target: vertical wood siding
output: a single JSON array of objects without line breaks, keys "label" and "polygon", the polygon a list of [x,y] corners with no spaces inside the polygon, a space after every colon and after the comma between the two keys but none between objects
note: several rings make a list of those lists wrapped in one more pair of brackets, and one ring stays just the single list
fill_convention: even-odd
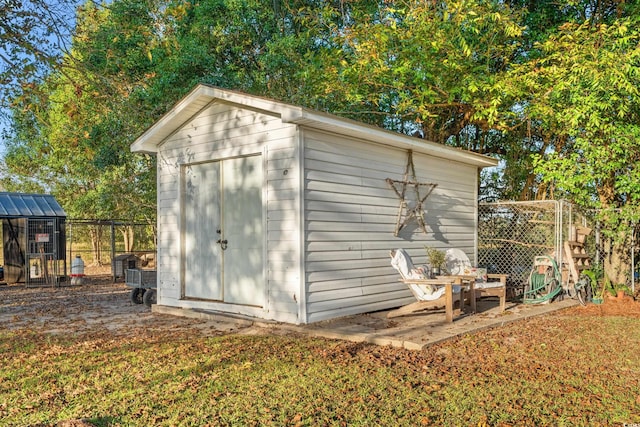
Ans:
[{"label": "vertical wood siding", "polygon": [[[164,142],[160,147],[158,156],[158,304],[186,308],[219,310],[294,323],[300,322],[297,302],[300,298],[299,255],[300,230],[299,197],[299,170],[297,148],[297,131],[295,126],[283,124],[280,119],[266,114],[221,103],[211,105],[202,111]],[[257,153],[264,154],[265,163],[264,167],[267,241],[265,263],[268,296],[264,308],[237,306],[216,302],[181,299],[180,174],[181,166],[196,163],[211,161]]]},{"label": "vertical wood siding", "polygon": [[389,250],[401,247],[407,249],[417,264],[426,263],[425,244],[443,249],[455,247],[464,250],[470,257],[474,255],[475,239],[477,168],[448,160],[414,153],[413,157],[418,181],[438,183],[437,187],[425,202],[425,219],[428,234],[424,234],[413,221],[403,229],[398,237],[394,237],[399,199],[385,181],[386,178],[402,180],[407,162],[407,151],[323,133],[306,131],[304,152],[305,260],[308,322],[396,307],[414,300],[390,264]]}]

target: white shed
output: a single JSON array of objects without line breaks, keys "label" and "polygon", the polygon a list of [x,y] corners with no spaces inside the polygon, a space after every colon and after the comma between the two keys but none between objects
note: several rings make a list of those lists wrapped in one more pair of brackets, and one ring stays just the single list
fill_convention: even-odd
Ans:
[{"label": "white shed", "polygon": [[[405,247],[417,262],[427,262],[424,246],[462,248],[472,260],[476,258],[478,169],[498,164],[494,159],[315,111],[260,97],[200,84],[132,144],[132,151],[157,155],[158,290],[156,311],[165,308],[229,313],[298,324],[397,307],[413,301],[413,297],[390,265],[389,250]],[[387,179],[406,182],[405,172],[412,156],[417,182],[438,184],[424,202],[425,233],[414,218],[404,222],[407,211],[401,208],[401,201]],[[406,187],[409,208],[415,203],[415,186]],[[430,187],[418,186],[422,198]],[[395,235],[399,223],[407,224]]]}]

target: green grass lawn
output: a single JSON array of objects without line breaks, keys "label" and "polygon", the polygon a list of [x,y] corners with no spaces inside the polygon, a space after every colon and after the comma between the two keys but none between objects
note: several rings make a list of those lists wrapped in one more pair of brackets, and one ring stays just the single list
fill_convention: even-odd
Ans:
[{"label": "green grass lawn", "polygon": [[467,336],[418,351],[295,336],[248,336],[228,335],[216,337],[188,336],[184,333],[150,333],[123,338],[106,335],[44,335],[33,332],[0,330],[0,425],[15,426],[54,425],[63,420],[80,419],[97,426],[205,425],[240,426],[371,426],[422,425],[499,426],[518,425],[589,426],[640,423],[640,318],[606,317],[558,314],[517,322],[503,327]]}]

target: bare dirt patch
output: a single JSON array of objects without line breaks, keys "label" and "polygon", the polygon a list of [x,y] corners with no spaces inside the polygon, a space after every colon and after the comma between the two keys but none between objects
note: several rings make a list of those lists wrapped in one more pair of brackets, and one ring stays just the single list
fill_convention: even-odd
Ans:
[{"label": "bare dirt patch", "polygon": [[130,288],[123,283],[112,283],[110,276],[92,277],[89,283],[78,286],[28,288],[23,285],[10,285],[0,286],[0,324],[2,328],[13,330],[20,329],[43,333],[67,333],[84,335],[107,334],[114,336],[186,332],[213,335],[238,331],[241,327],[234,323],[210,322],[198,319],[192,319],[154,313],[145,305],[131,303],[130,298]]}]

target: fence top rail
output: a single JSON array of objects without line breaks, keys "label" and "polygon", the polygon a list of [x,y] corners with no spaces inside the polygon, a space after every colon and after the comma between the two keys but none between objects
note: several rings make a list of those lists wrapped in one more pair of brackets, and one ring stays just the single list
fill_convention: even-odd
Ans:
[{"label": "fence top rail", "polygon": [[532,205],[541,204],[539,205],[549,204],[558,205],[562,203],[568,203],[567,201],[559,200],[561,201],[555,200],[535,200],[533,201],[509,201],[487,202],[482,202],[478,205],[483,206],[499,206],[522,205]]},{"label": "fence top rail", "polygon": [[151,226],[155,225],[155,222],[134,222],[122,220],[103,220],[81,219],[67,219],[67,223],[73,224],[86,225],[104,225],[127,226],[131,225],[136,226]]}]

